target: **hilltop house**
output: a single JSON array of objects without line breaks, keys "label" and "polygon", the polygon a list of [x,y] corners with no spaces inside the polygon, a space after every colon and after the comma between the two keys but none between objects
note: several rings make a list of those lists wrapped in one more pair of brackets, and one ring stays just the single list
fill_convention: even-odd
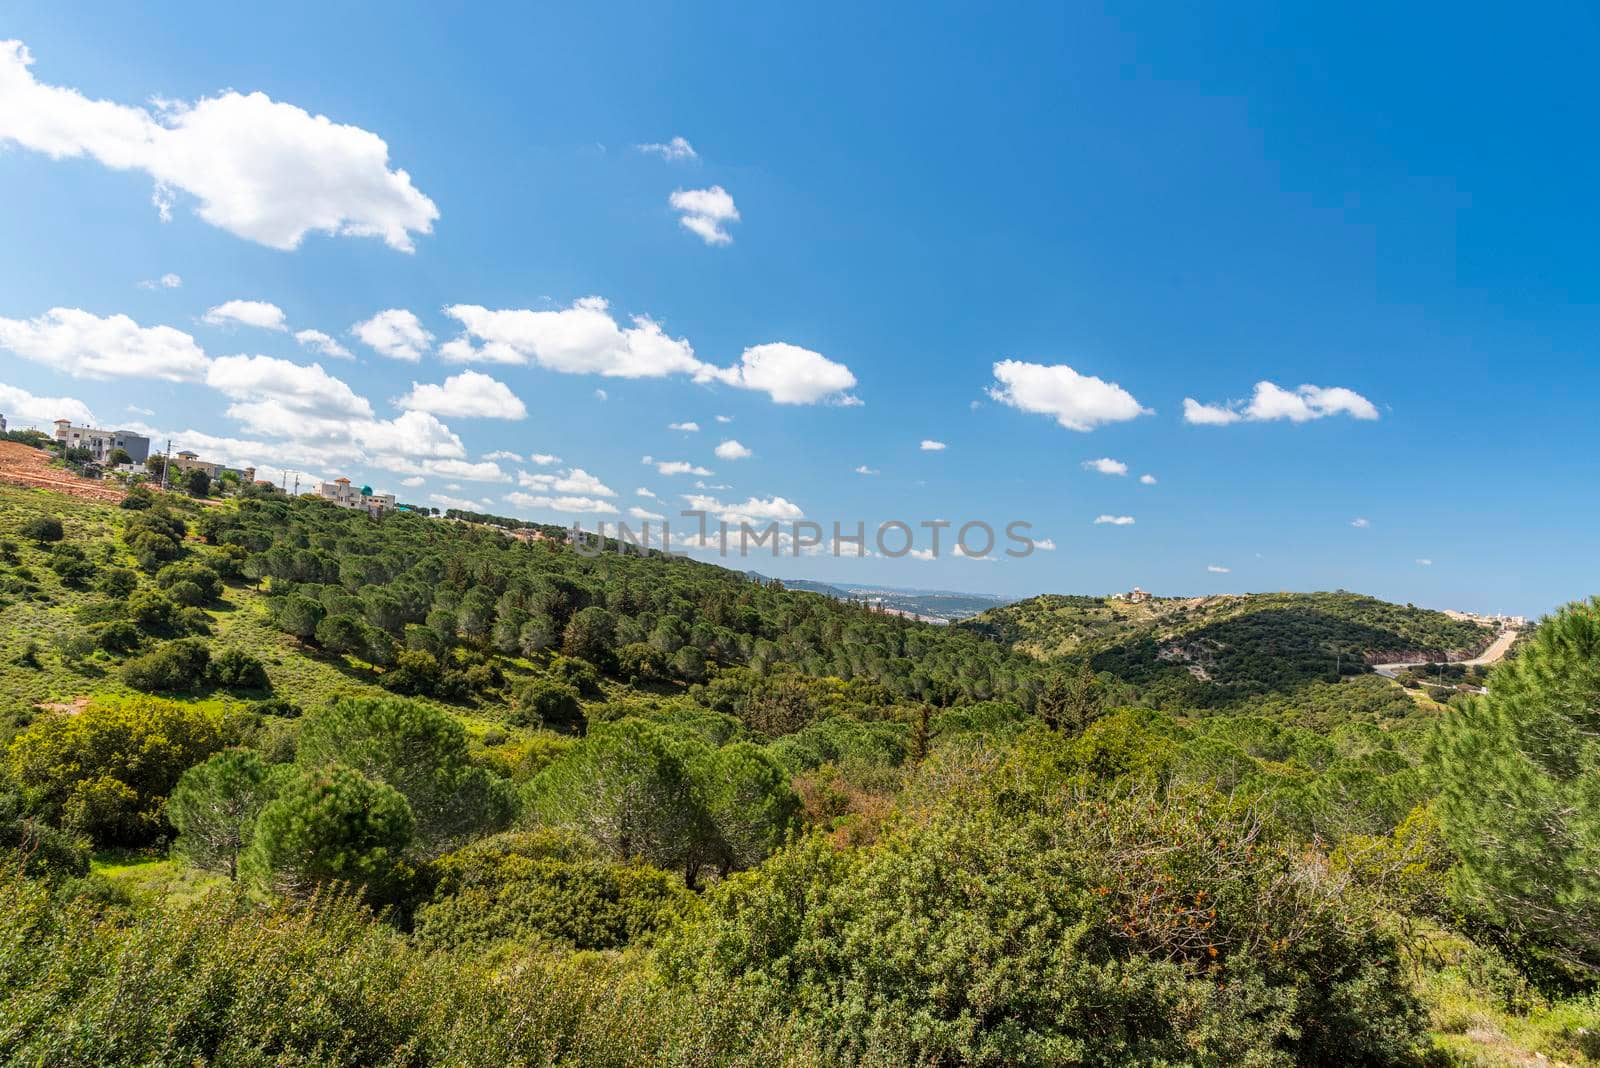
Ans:
[{"label": "hilltop house", "polygon": [[88,450],[96,461],[103,463],[113,451],[120,448],[126,452],[135,463],[143,463],[149,456],[150,441],[147,437],[125,430],[107,430],[73,425],[69,419],[54,420],[54,439],[65,448],[83,448]]},{"label": "hilltop house", "polygon": [[317,496],[341,507],[364,510],[375,517],[396,509],[396,497],[391,494],[375,494],[368,487],[354,488],[349,479],[341,477],[321,484]]},{"label": "hilltop house", "polygon": [[242,485],[255,481],[255,467],[239,469],[233,468],[216,463],[201,460],[196,453],[184,449],[169,459],[169,466],[176,472],[187,473],[194,470],[203,470],[214,482],[223,475],[230,473],[236,476]]}]

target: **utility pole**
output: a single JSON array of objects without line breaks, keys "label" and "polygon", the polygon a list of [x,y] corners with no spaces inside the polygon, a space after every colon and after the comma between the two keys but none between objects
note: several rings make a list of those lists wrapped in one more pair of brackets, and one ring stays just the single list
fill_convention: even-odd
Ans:
[{"label": "utility pole", "polygon": [[300,474],[297,470],[295,473],[294,490],[294,496],[299,497]]},{"label": "utility pole", "polygon": [[166,445],[166,451],[163,457],[162,470],[161,490],[164,492],[168,489],[168,470],[170,465],[171,447],[171,439],[168,439]]}]

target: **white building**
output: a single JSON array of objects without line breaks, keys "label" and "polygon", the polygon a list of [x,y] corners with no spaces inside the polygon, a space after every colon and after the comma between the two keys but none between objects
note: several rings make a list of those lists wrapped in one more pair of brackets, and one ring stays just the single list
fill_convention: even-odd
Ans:
[{"label": "white building", "polygon": [[396,498],[391,494],[375,494],[370,491],[353,487],[349,479],[341,477],[331,482],[322,483],[318,490],[318,496],[341,507],[364,510],[370,515],[377,516],[395,510]]},{"label": "white building", "polygon": [[148,459],[150,443],[148,438],[126,430],[107,430],[73,425],[68,419],[54,420],[54,438],[66,448],[84,448],[90,451],[96,461],[104,462],[115,449],[123,449],[135,463],[143,463]]}]

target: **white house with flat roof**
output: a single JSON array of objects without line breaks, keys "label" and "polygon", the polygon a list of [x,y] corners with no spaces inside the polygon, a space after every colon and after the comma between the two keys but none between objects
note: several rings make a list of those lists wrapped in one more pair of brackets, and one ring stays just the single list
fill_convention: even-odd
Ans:
[{"label": "white house with flat roof", "polygon": [[147,437],[125,430],[108,430],[74,425],[67,419],[54,420],[54,439],[66,448],[83,448],[89,450],[96,461],[103,463],[115,449],[123,449],[135,463],[144,463],[149,455],[150,442]]},{"label": "white house with flat roof", "polygon": [[341,477],[321,484],[318,490],[318,496],[340,507],[365,510],[369,515],[378,516],[394,510],[396,506],[396,497],[391,494],[375,494],[370,489],[354,487],[348,478]]}]

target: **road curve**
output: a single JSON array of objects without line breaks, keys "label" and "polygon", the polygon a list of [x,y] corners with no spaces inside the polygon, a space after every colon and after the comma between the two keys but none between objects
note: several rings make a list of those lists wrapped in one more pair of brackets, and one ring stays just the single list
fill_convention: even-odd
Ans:
[{"label": "road curve", "polygon": [[[1485,666],[1496,663],[1503,658],[1521,632],[1515,628],[1509,628],[1502,631],[1478,657],[1461,661],[1452,661],[1448,663],[1466,666]],[[1414,662],[1373,665],[1373,669],[1377,674],[1394,679],[1403,670],[1436,661],[1420,661]]]}]

